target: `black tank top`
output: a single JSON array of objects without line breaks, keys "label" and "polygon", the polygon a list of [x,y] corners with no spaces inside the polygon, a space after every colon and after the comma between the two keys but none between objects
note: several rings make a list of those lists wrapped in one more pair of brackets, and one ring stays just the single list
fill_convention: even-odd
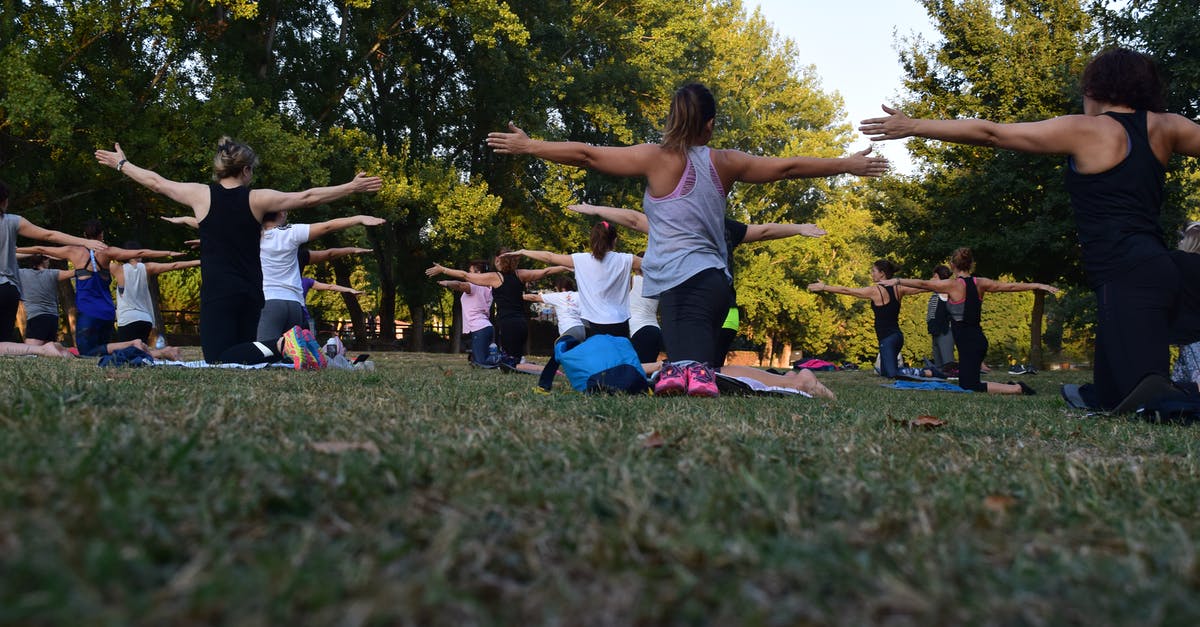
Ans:
[{"label": "black tank top", "polygon": [[1124,160],[1106,172],[1094,174],[1080,174],[1075,171],[1073,162],[1069,157],[1065,176],[1066,190],[1070,196],[1081,249],[1083,267],[1093,288],[1100,286],[1141,263],[1167,252],[1159,222],[1160,212],[1164,197],[1165,169],[1155,156],[1149,142],[1146,110],[1132,113],[1104,113],[1124,126],[1128,139],[1128,152]]},{"label": "black tank top", "polygon": [[262,299],[262,277],[260,257],[260,243],[261,225],[250,210],[249,198],[250,188],[243,186],[227,189],[218,183],[210,184],[210,211],[199,224],[201,243],[201,298],[254,295]]},{"label": "black tank top", "polygon": [[874,313],[874,322],[877,339],[881,340],[901,330],[898,321],[900,310],[900,305],[892,286],[882,286],[880,290],[885,290],[890,300],[882,306],[876,306],[873,301],[871,305]]},{"label": "black tank top", "polygon": [[523,283],[513,271],[508,273],[499,273],[502,278],[502,284],[498,287],[493,289],[492,296],[497,308],[497,319],[509,317],[525,317],[526,305],[523,299],[524,289]]},{"label": "black tank top", "polygon": [[973,276],[959,277],[963,282],[965,287],[965,295],[964,300],[960,305],[962,308],[962,319],[953,316],[953,327],[971,326],[977,327],[981,326],[981,318],[982,302]]}]

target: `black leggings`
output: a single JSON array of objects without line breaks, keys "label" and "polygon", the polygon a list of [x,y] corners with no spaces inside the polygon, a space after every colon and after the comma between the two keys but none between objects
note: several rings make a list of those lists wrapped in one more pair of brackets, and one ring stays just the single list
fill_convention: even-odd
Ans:
[{"label": "black leggings", "polygon": [[524,356],[528,330],[528,320],[522,316],[509,316],[496,320],[495,326],[499,336],[499,345],[505,354],[518,360]]},{"label": "black leggings", "polygon": [[10,283],[0,284],[0,341],[7,342],[13,341],[13,334],[20,298],[20,293],[16,286]]},{"label": "black leggings", "polygon": [[952,325],[955,344],[958,352],[959,364],[959,388],[979,392],[987,393],[987,384],[981,381],[981,368],[988,350],[988,341],[980,326],[964,324],[956,321]]},{"label": "black leggings", "polygon": [[661,327],[668,359],[672,361],[692,360],[713,366],[719,366],[724,356],[717,356],[717,341],[718,335],[733,303],[733,293],[732,288],[722,269],[709,268],[699,272],[680,284],[660,294]]},{"label": "black leggings", "polygon": [[605,324],[592,322],[583,320],[586,337],[591,337],[595,335],[608,335],[628,338],[630,337],[628,320],[618,323],[611,323]]},{"label": "black leggings", "polygon": [[631,341],[638,355],[638,358],[641,363],[654,363],[658,361],[658,357],[662,350],[663,346],[662,333],[659,327],[652,325],[647,325],[642,327],[632,335]]},{"label": "black leggings", "polygon": [[263,298],[261,292],[256,294],[246,294],[216,298],[202,298],[200,308],[200,334],[202,350],[205,361],[218,364],[223,353],[229,348],[238,344],[249,343],[255,341],[259,315],[263,306]]},{"label": "black leggings", "polygon": [[276,341],[270,342],[251,342],[234,345],[223,351],[218,360],[223,363],[233,363],[249,365],[255,365],[263,363],[273,363],[283,360],[276,347]]}]

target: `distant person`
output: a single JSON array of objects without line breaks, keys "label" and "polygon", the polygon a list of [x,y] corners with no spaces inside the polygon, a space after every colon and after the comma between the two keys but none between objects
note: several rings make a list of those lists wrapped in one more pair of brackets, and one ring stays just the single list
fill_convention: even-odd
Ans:
[{"label": "distant person", "polygon": [[[949,297],[945,294],[934,292],[929,297],[926,316],[927,330],[931,338],[932,346],[932,362],[935,367],[940,370],[948,363],[954,362],[954,341],[951,326],[951,322],[947,302]],[[946,265],[940,264],[934,268],[932,280],[945,280],[950,278],[951,274],[950,270]]]},{"label": "distant person", "polygon": [[[499,352],[492,356],[492,348],[496,346],[495,330],[490,318],[493,300],[491,287],[475,285],[468,281],[442,280],[437,283],[443,287],[460,293],[460,300],[463,333],[467,335],[470,348],[469,357],[472,364],[482,368],[496,368],[499,361]],[[481,274],[486,271],[487,265],[485,261],[473,261],[468,265],[467,274]]]},{"label": "distant person", "polygon": [[36,254],[25,260],[29,267],[20,269],[20,275],[25,313],[25,332],[24,343],[32,345],[52,344],[57,342],[60,323],[60,316],[58,295],[60,282],[70,280],[74,275],[73,271],[50,268],[50,258],[44,255]]}]

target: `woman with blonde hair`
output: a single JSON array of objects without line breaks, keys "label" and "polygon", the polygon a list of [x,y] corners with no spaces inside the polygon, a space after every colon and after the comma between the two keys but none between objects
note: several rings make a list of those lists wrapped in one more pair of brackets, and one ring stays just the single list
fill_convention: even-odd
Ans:
[{"label": "woman with blonde hair", "polygon": [[718,396],[712,367],[718,364],[716,338],[733,299],[725,255],[724,220],[727,194],[736,182],[761,183],[798,178],[833,176],[847,173],[875,177],[886,172],[886,159],[869,157],[870,148],[844,158],[829,159],[806,157],[772,158],[753,156],[738,150],[709,148],[716,117],[716,102],[709,89],[694,82],[677,90],[672,98],[661,142],[618,147],[534,140],[510,122],[508,132],[490,132],[486,142],[499,154],[526,154],[557,163],[583,167],[616,176],[645,178],[646,182],[643,206],[649,225],[649,242],[643,266],[645,296],[659,298],[668,363],[664,363],[655,386],[655,393]]},{"label": "woman with blonde hair", "polygon": [[140,185],[191,208],[198,222],[201,242],[201,275],[200,336],[205,361],[216,362],[227,348],[254,341],[264,301],[259,247],[262,221],[267,213],[306,208],[332,202],[354,193],[373,193],[381,189],[382,179],[359,173],[350,181],[338,186],[319,187],[297,192],[282,192],[270,189],[251,189],[250,184],[260,159],[248,145],[223,137],[219,142],[214,158],[213,184],[175,182],[129,161],[118,143],[113,151],[97,150],[95,156],[98,162],[128,176]]}]

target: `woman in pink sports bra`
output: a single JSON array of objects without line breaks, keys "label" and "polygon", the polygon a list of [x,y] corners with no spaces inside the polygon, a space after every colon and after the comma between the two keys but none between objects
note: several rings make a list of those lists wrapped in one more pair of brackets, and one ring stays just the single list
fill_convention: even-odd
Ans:
[{"label": "woman in pink sports bra", "polygon": [[647,143],[630,146],[596,146],[579,142],[554,142],[534,140],[510,122],[508,132],[490,132],[486,142],[499,154],[528,154],[556,163],[583,167],[616,176],[645,178],[646,184],[643,206],[649,225],[649,243],[643,263],[643,296],[659,298],[662,327],[668,361],[663,363],[655,389],[656,394],[718,395],[712,366],[717,363],[716,339],[731,302],[732,292],[724,254],[724,221],[727,193],[736,182],[764,183],[788,179],[840,175],[879,176],[887,170],[887,160],[869,156],[870,148],[842,158],[785,157],[756,157],[735,149],[708,149],[714,128],[716,106],[714,97],[704,85],[692,83],[677,90],[672,99],[661,143]]}]

